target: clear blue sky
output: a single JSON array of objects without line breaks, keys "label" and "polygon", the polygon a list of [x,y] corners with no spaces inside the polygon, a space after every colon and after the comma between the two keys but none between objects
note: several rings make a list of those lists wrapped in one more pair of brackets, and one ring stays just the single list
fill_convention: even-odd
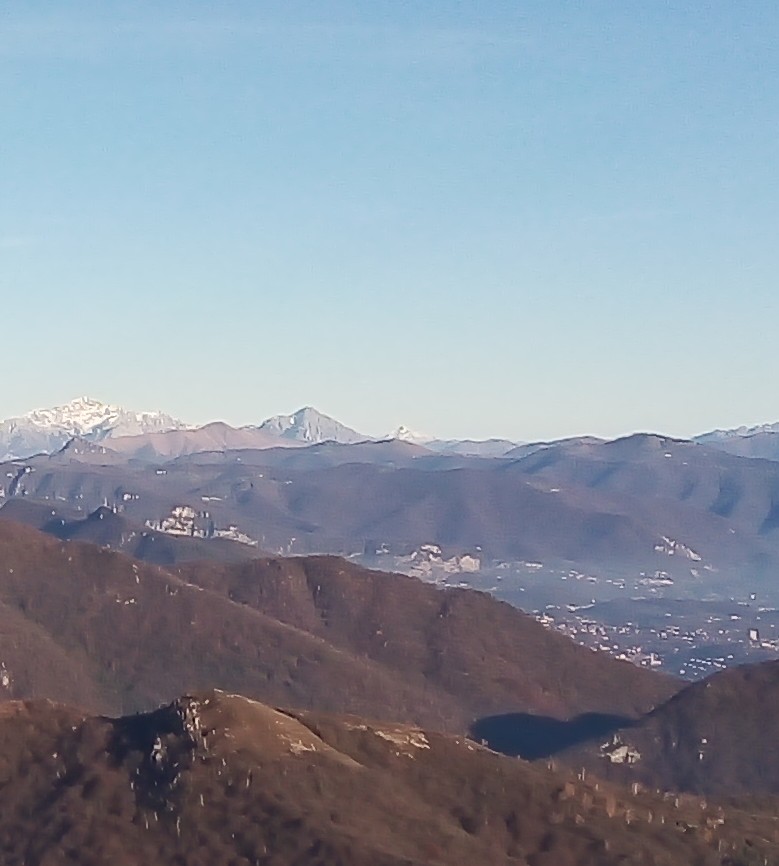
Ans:
[{"label": "clear blue sky", "polygon": [[626,0],[575,2],[403,2],[72,2],[37,0],[0,5],[0,279],[4,365],[0,418],[86,394],[133,408],[163,408],[188,420],[248,423],[310,403],[369,434],[403,424],[434,434],[528,439],[586,433],[609,435],[640,429],[686,435],[714,427],[779,420],[779,3],[769,2]]}]

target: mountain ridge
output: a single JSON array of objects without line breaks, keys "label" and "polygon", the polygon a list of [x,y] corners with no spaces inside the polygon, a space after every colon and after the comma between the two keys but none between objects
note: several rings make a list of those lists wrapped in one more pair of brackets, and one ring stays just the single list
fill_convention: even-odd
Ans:
[{"label": "mountain ridge", "polygon": [[[384,717],[464,732],[473,717],[515,709],[568,715],[600,708],[633,716],[650,708],[679,688],[676,680],[582,648],[514,608],[483,593],[460,589],[442,590],[411,577],[370,571],[335,557],[261,558],[235,564],[198,562],[162,568],[89,543],[62,541],[11,521],[0,521],[0,658],[6,662],[9,685],[0,693],[12,698],[52,697],[102,712],[138,711],[189,688],[220,687],[276,704]],[[44,635],[52,652],[77,679],[51,681],[52,666],[34,653],[21,653],[8,637],[11,624],[14,634],[29,634],[26,647]]]},{"label": "mountain ridge", "polygon": [[80,397],[58,406],[34,410],[23,415],[0,422],[0,459],[4,460],[28,457],[36,453],[49,453],[62,449],[72,438],[82,438],[97,442],[115,436],[144,434],[186,428],[184,423],[161,411],[131,411],[115,405],[103,403],[88,397]]},{"label": "mountain ridge", "polygon": [[[50,453],[64,446],[69,438],[78,437],[94,441],[174,431],[194,431],[225,422],[214,421],[201,425],[188,424],[161,411],[133,411],[86,397],[80,397],[58,406],[33,410],[23,415],[0,421],[0,460],[21,459],[37,453]],[[278,444],[285,442],[313,444],[331,441],[343,444],[351,444],[368,441],[398,440],[417,444],[438,453],[491,458],[507,456],[516,457],[569,441],[606,441],[597,437],[573,436],[541,441],[517,441],[495,436],[484,439],[462,438],[445,438],[419,433],[402,424],[388,434],[375,436],[360,432],[309,405],[287,415],[273,415],[258,423],[229,428],[233,430],[260,431]],[[731,428],[720,428],[693,436],[688,440],[743,456],[779,459],[779,422]]]}]

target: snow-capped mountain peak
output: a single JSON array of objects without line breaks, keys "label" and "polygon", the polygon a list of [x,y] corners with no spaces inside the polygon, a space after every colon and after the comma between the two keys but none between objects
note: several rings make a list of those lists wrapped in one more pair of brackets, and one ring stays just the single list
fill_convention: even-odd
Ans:
[{"label": "snow-capped mountain peak", "polygon": [[75,399],[65,404],[51,408],[37,409],[26,414],[17,419],[17,423],[25,422],[30,425],[43,428],[56,428],[69,431],[73,435],[81,435],[98,427],[108,424],[117,419],[122,411],[119,407],[106,404],[85,396]]},{"label": "snow-capped mountain peak", "polygon": [[33,454],[60,450],[72,437],[82,437],[95,442],[106,438],[186,428],[184,423],[164,413],[147,411],[139,412],[131,411],[87,397],[79,397],[65,404],[49,408],[37,409],[21,416],[0,422],[0,459],[24,458]]},{"label": "snow-capped mountain peak", "polygon": [[695,442],[709,447],[713,447],[740,456],[779,460],[779,422],[749,426],[745,425],[729,429],[717,429],[694,438]]},{"label": "snow-capped mountain peak", "polygon": [[696,436],[693,440],[703,443],[719,440],[748,437],[766,433],[779,433],[779,422],[749,426],[743,425],[735,428],[725,429],[718,429]]},{"label": "snow-capped mountain peak", "polygon": [[403,425],[402,424],[388,435],[388,439],[395,439],[410,443],[422,445],[434,441],[434,437],[413,430]]},{"label": "snow-capped mountain peak", "polygon": [[186,425],[161,411],[131,411],[115,405],[107,404],[85,396],[77,398],[65,404],[51,408],[35,410],[16,420],[17,424],[65,431],[72,436],[90,436],[94,438],[101,438],[101,434],[115,436],[172,429],[181,429]]},{"label": "snow-capped mountain peak", "polygon": [[279,437],[313,444],[328,441],[333,441],[343,444],[365,441],[368,437],[342,424],[331,417],[324,414],[312,407],[308,406],[302,408],[290,415],[277,415],[267,419],[258,428]]}]

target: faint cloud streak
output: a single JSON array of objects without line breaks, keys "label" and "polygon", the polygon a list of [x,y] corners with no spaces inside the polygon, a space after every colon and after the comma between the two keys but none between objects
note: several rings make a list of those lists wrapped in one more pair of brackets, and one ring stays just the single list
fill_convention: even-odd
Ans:
[{"label": "faint cloud streak", "polygon": [[0,18],[0,59],[53,59],[69,61],[97,62],[124,54],[156,52],[169,57],[170,52],[199,53],[260,46],[268,52],[309,60],[347,53],[352,57],[397,64],[455,64],[472,61],[487,53],[513,53],[526,46],[527,38],[519,34],[464,28],[410,27],[355,23],[288,22],[273,20],[213,18],[198,20],[144,16],[97,20],[76,18],[55,12],[47,15],[37,14]]},{"label": "faint cloud streak", "polygon": [[17,235],[0,235],[0,250],[10,251],[28,248],[34,244],[34,240],[31,236]]}]

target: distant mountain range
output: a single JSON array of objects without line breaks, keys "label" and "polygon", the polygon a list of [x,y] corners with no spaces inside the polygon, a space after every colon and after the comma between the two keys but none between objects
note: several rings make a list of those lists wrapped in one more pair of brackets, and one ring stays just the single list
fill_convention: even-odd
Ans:
[{"label": "distant mountain range", "polygon": [[[674,582],[683,595],[727,587],[729,582],[773,592],[773,576],[779,568],[779,461],[747,459],[703,443],[642,434],[607,442],[590,437],[514,446],[498,458],[439,450],[404,439],[311,442],[322,436],[358,436],[312,408],[256,426],[237,428],[218,422],[196,429],[181,428],[121,436],[120,412],[107,413],[80,400],[71,412],[37,416],[38,428],[51,423],[60,437],[64,428],[84,431],[53,453],[5,461],[0,479],[0,502],[5,513],[64,538],[89,538],[160,564],[199,557],[238,559],[264,551],[279,554],[327,553],[347,556],[370,566],[408,572],[513,569],[539,562],[552,568],[655,576]],[[726,442],[749,442],[751,436],[779,436],[768,431],[744,437],[735,432]],[[197,553],[174,540],[183,538],[207,545]],[[120,519],[89,518],[103,506]]]},{"label": "distant mountain range", "polygon": [[439,453],[486,457],[502,457],[516,447],[518,443],[503,438],[492,438],[484,440],[462,439],[441,439],[414,431],[404,426],[400,426],[389,434],[388,438],[414,444]]},{"label": "distant mountain range", "polygon": [[[420,433],[402,425],[382,438],[363,434],[308,405],[289,415],[275,415],[256,425],[233,427],[223,422],[214,422],[197,427],[159,411],[133,411],[82,396],[62,406],[38,410],[0,422],[0,460],[19,459],[42,453],[54,453],[74,438],[101,443],[123,454],[144,457],[172,457],[204,451],[310,445],[328,442],[351,444],[368,441],[399,440],[436,453],[490,458],[501,457],[523,457],[542,448],[567,442],[588,442],[603,441],[590,437],[575,437],[547,442],[516,442],[504,438],[474,439],[444,439]],[[742,456],[779,460],[779,427],[778,423],[713,431],[696,436],[692,441]]]},{"label": "distant mountain range", "polygon": [[197,428],[162,412],[136,412],[83,397],[54,408],[36,410],[25,415],[0,422],[0,460],[19,459],[42,453],[54,453],[74,438],[104,443],[113,450],[129,455],[144,457],[157,456],[171,457],[201,451],[243,448],[260,448],[318,444],[325,442],[348,444],[386,439],[397,439],[423,445],[430,450],[447,453],[488,456],[500,456],[517,444],[506,440],[442,440],[419,436],[401,428],[385,437],[374,437],[361,433],[308,406],[288,415],[275,415],[256,425],[247,425],[236,428],[222,422],[213,422]]}]

